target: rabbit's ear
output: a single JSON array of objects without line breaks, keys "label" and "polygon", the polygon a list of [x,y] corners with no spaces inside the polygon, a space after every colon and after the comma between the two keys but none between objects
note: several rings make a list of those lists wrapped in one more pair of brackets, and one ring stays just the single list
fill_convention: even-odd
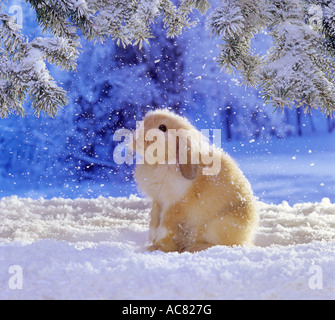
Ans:
[{"label": "rabbit's ear", "polygon": [[180,169],[181,172],[185,179],[192,180],[196,179],[197,175],[197,165],[189,164],[179,165]]},{"label": "rabbit's ear", "polygon": [[187,141],[187,144],[183,146],[185,147],[183,148],[187,148],[187,159],[186,163],[180,163],[180,150],[181,146],[180,145],[180,141],[179,137],[177,137],[176,142],[176,151],[177,163],[184,178],[189,179],[187,180],[192,180],[196,179],[197,175],[198,168],[197,164],[192,164],[191,148],[191,144]]}]

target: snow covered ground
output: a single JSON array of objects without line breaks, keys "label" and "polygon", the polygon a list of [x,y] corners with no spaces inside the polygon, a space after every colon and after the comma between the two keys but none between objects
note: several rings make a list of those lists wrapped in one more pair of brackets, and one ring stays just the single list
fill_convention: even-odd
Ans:
[{"label": "snow covered ground", "polygon": [[[22,199],[13,196],[0,200],[1,223],[0,228],[0,299],[304,299],[335,299],[335,206],[327,198],[318,203],[307,203],[290,206],[285,202],[279,205],[271,205],[259,202],[261,222],[257,235],[255,248],[230,248],[217,246],[199,254],[147,252],[149,202],[134,196],[127,198],[67,199],[57,198],[49,200]],[[19,266],[22,271],[22,289],[12,289],[20,274],[11,270],[11,266]],[[315,289],[316,285],[323,289]]]},{"label": "snow covered ground", "polygon": [[[0,299],[335,299],[335,172],[333,167],[335,162],[335,147],[333,135],[326,138],[274,140],[265,144],[251,141],[225,144],[223,148],[236,159],[249,179],[259,200],[260,225],[254,248],[240,248],[215,247],[197,254],[148,252],[148,225],[150,202],[130,194],[136,190],[134,184],[112,187],[107,183],[100,182],[52,189],[30,190],[29,186],[21,192],[14,189],[10,192],[2,185],[8,196],[0,198]],[[20,286],[22,278],[22,289],[12,289]],[[124,197],[120,197],[121,190]]]}]

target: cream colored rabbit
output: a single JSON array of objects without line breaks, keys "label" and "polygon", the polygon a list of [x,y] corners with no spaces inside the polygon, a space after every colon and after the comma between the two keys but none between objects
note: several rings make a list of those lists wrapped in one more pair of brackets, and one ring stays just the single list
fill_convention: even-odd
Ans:
[{"label": "cream colored rabbit", "polygon": [[[203,250],[215,245],[224,245],[228,246],[239,245],[249,246],[253,244],[254,233],[258,223],[253,194],[249,183],[231,157],[226,154],[221,150],[208,146],[199,131],[194,128],[187,119],[166,110],[159,110],[147,114],[142,123],[142,127],[136,130],[135,151],[143,156],[143,164],[138,164],[135,171],[135,178],[141,191],[153,200],[150,225],[150,236],[153,243],[152,249],[167,252],[177,251],[182,252],[186,251],[193,252]],[[209,154],[212,158],[212,169],[208,164]],[[203,149],[209,151],[207,161]],[[184,152],[184,158],[181,162],[181,153]],[[213,168],[215,164],[219,164],[219,168]]]}]

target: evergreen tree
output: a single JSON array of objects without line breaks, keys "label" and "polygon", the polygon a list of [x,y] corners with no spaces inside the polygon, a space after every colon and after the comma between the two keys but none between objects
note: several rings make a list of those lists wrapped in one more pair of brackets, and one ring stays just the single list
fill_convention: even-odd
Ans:
[{"label": "evergreen tree", "polygon": [[[120,143],[112,140],[116,130],[124,128],[131,129],[136,128],[136,121],[140,121],[149,108],[156,108],[167,107],[178,112],[180,107],[184,104],[183,98],[185,94],[183,84],[183,44],[177,39],[167,39],[162,23],[155,30],[150,46],[144,45],[141,49],[136,46],[124,47],[115,45],[112,40],[100,45],[95,45],[88,41],[84,42],[86,49],[78,61],[77,72],[69,76],[65,83],[70,90],[71,104],[73,108],[73,126],[67,146],[68,153],[66,156],[71,168],[76,167],[76,177],[80,180],[94,178],[115,179],[114,174],[118,171],[118,178],[124,179],[131,175],[131,171],[125,164],[121,169],[112,159],[114,148]],[[90,61],[89,66],[86,61]]]}]

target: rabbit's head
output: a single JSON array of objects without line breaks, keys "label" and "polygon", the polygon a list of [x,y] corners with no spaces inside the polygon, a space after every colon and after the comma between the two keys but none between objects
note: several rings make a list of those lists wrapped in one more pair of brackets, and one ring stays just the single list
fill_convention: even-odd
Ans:
[{"label": "rabbit's head", "polygon": [[139,127],[136,131],[135,139],[136,145],[136,150],[144,159],[144,163],[151,165],[174,165],[178,167],[182,175],[187,179],[192,180],[196,178],[199,164],[199,149],[201,136],[199,132],[194,128],[188,120],[167,110],[157,110],[147,114]]}]

